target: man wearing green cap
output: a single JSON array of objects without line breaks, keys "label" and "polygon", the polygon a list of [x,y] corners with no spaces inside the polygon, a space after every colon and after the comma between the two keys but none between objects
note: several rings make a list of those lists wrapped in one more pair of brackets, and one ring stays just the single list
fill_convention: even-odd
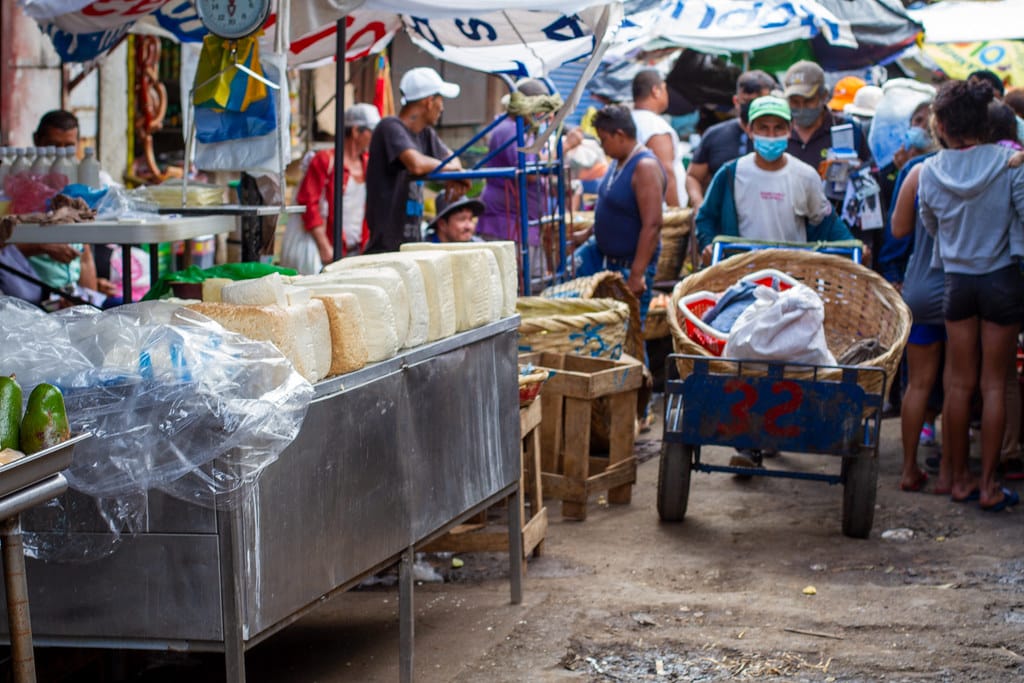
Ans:
[{"label": "man wearing green cap", "polygon": [[696,219],[697,237],[706,264],[710,259],[712,242],[717,235],[740,236],[748,239],[781,242],[806,242],[847,240],[853,238],[846,226],[833,210],[824,193],[820,177],[815,169],[786,152],[791,130],[791,113],[787,100],[766,95],[753,101],[747,114],[754,151],[722,166],[713,178]]}]

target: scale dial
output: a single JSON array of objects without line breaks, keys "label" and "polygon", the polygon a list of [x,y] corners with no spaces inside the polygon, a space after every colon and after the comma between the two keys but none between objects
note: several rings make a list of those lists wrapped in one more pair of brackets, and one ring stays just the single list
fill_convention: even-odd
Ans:
[{"label": "scale dial", "polygon": [[269,16],[272,0],[194,0],[195,5],[200,19],[210,33],[225,39],[234,40],[253,34],[261,28]]}]

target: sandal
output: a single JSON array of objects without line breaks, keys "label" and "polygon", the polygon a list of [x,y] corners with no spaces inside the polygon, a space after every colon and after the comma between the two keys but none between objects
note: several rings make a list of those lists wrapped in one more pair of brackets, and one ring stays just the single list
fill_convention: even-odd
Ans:
[{"label": "sandal", "polygon": [[907,485],[900,481],[899,486],[900,490],[906,492],[922,492],[929,479],[929,477],[927,473],[918,468],[916,481],[912,484]]},{"label": "sandal", "polygon": [[986,512],[1000,512],[1008,508],[1017,505],[1020,501],[1020,496],[1016,491],[1005,488],[1001,489],[1003,495],[1002,499],[997,503],[988,506],[980,505],[981,509]]}]

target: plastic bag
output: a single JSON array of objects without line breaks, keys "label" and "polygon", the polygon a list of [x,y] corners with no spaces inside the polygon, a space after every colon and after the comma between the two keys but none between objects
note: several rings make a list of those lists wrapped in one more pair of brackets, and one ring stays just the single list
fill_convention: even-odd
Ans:
[{"label": "plastic bag", "polygon": [[172,295],[171,282],[201,283],[210,278],[224,278],[234,280],[242,280],[259,278],[272,273],[278,273],[285,276],[296,276],[296,270],[255,262],[236,263],[224,264],[204,269],[194,266],[161,276],[145,296],[143,300],[150,301]]},{"label": "plastic bag", "polygon": [[282,240],[280,260],[282,266],[292,268],[302,275],[310,275],[320,273],[323,267],[317,244],[311,233],[305,229],[302,214],[290,214],[288,218],[287,226]]},{"label": "plastic bag", "polygon": [[112,220],[138,218],[153,219],[157,217],[159,206],[149,195],[145,187],[130,190],[119,186],[111,186],[96,203],[94,207],[97,213],[96,220]]},{"label": "plastic bag", "polygon": [[[289,131],[291,113],[287,79],[282,77],[287,67],[285,55],[274,53],[262,53],[261,59],[265,77],[272,82],[282,84],[282,90],[276,92],[275,100],[277,124],[276,128],[266,135],[212,143],[196,143],[194,161],[196,167],[203,170],[244,171],[254,175],[263,173],[278,174],[281,170],[283,158],[285,166],[291,161],[291,137]],[[187,102],[199,59],[199,49],[183,43],[181,77],[182,89],[182,101]],[[190,125],[190,108],[186,107],[184,126],[187,131]]]},{"label": "plastic bag", "polygon": [[[49,315],[9,297],[0,298],[0,372],[16,372],[25,394],[40,381],[55,384],[63,391],[72,433],[90,432],[93,436],[75,448],[74,463],[64,472],[72,490],[96,500],[85,513],[94,524],[97,516],[108,526],[87,554],[94,557],[111,551],[119,534],[144,528],[147,492],[154,489],[202,506],[233,507],[248,494],[262,469],[271,464],[298,434],[314,390],[271,343],[251,341],[194,312],[162,301],[118,307],[101,313],[82,306]],[[54,536],[41,533],[37,538],[26,537],[26,545],[36,558],[63,557],[64,551],[54,546]],[[65,520],[70,528],[82,528],[73,517]],[[35,519],[29,527],[40,530],[45,526]],[[64,500],[62,515],[72,514]],[[38,514],[53,515],[53,509]]]},{"label": "plastic bag", "polygon": [[819,296],[807,286],[799,284],[781,293],[762,285],[755,290],[756,301],[743,311],[732,327],[722,355],[730,358],[760,360],[770,360],[821,365],[835,365],[835,359],[827,346],[824,331],[824,306]]},{"label": "plastic bag", "polygon": [[908,79],[899,78],[887,81],[883,87],[883,96],[877,107],[868,136],[868,145],[880,169],[891,163],[895,154],[904,143],[911,117],[915,109],[924,102],[934,99],[935,91],[933,86]]}]

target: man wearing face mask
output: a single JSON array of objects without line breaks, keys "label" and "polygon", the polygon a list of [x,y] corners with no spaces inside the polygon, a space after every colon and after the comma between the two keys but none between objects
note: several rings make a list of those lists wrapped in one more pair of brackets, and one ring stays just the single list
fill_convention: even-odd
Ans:
[{"label": "man wearing face mask", "polygon": [[697,237],[705,263],[709,262],[714,238],[719,235],[738,236],[751,239],[778,242],[807,242],[849,240],[852,236],[825,196],[820,178],[815,169],[786,152],[791,128],[791,112],[786,100],[768,95],[751,102],[748,114],[750,135],[754,151],[722,166],[714,177],[696,219]]},{"label": "man wearing face mask", "polygon": [[722,165],[749,152],[750,146],[747,124],[747,115],[750,104],[756,98],[768,95],[777,84],[765,71],[753,70],[741,74],[737,80],[733,103],[737,114],[736,118],[716,124],[707,129],[694,153],[685,178],[685,188],[691,205],[695,210],[699,209],[712,178]]},{"label": "man wearing face mask", "polygon": [[854,137],[856,150],[861,162],[866,163],[871,157],[866,138],[857,123],[840,114],[830,111],[827,106],[830,94],[825,82],[825,73],[818,64],[804,60],[791,65],[783,79],[785,95],[792,113],[792,127],[787,152],[820,172],[831,145],[831,127],[849,122],[854,125]]}]

